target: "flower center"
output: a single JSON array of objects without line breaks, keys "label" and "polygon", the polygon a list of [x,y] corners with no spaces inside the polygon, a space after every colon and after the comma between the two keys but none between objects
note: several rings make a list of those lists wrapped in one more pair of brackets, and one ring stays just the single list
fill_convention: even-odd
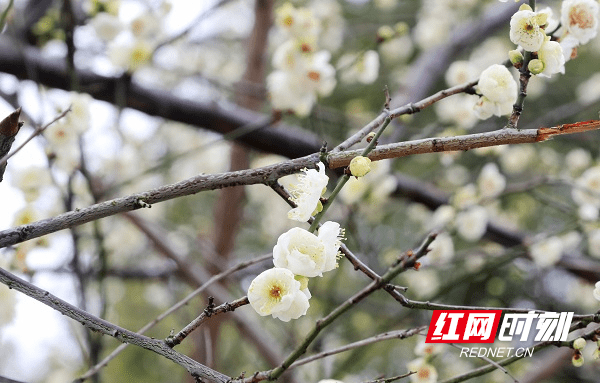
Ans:
[{"label": "flower center", "polygon": [[276,285],[273,285],[269,291],[269,296],[273,299],[279,300],[281,299],[282,291],[280,286]]},{"label": "flower center", "polygon": [[572,8],[569,14],[569,21],[571,25],[575,25],[582,29],[592,28],[593,24],[593,17],[587,11],[583,5],[577,5]]},{"label": "flower center", "polygon": [[320,80],[320,76],[319,72],[313,71],[309,71],[307,75],[309,79],[310,79],[317,82]]}]

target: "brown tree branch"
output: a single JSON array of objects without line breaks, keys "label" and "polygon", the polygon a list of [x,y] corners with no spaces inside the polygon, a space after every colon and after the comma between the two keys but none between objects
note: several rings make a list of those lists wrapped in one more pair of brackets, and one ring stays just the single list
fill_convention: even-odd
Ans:
[{"label": "brown tree branch", "polygon": [[[283,176],[295,173],[306,167],[314,168],[320,160],[318,152],[308,156],[260,168],[210,175],[201,175],[173,184],[164,186],[144,192],[99,203],[80,210],[72,211],[50,218],[0,232],[0,248],[8,246],[64,229],[116,214],[151,206],[152,204],[204,191],[240,185],[260,184],[270,184]],[[509,144],[533,143],[545,140],[555,135],[576,133],[586,130],[600,129],[600,124],[595,120],[578,123],[561,125],[557,127],[523,130],[503,129],[487,133],[481,133],[461,136],[432,138],[384,145],[377,147],[368,156],[373,160],[402,157],[417,154],[462,150]],[[332,153],[328,155],[328,165],[331,169],[347,166],[353,157],[360,155],[359,151],[353,151]]]},{"label": "brown tree branch", "polygon": [[12,289],[16,290],[44,304],[70,318],[75,320],[91,330],[113,337],[121,342],[135,345],[154,352],[172,361],[185,368],[191,375],[211,382],[224,383],[230,381],[229,377],[211,369],[176,351],[166,345],[164,341],[150,338],[133,332],[96,317],[37,287],[1,268],[0,269],[0,282]]}]

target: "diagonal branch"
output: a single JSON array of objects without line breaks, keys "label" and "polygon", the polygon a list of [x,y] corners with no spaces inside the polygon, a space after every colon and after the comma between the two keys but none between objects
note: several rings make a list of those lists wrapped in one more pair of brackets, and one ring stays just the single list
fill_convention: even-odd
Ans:
[{"label": "diagonal branch", "polygon": [[[259,168],[209,175],[200,175],[180,182],[124,197],[118,198],[90,206],[86,208],[68,212],[61,215],[10,229],[0,231],[0,248],[12,245],[58,231],[112,215],[151,206],[152,204],[204,191],[240,185],[263,184],[270,184],[283,176],[295,173],[307,167],[314,168],[320,159],[318,152],[311,155]],[[508,144],[534,143],[549,139],[555,135],[577,133],[589,130],[600,129],[600,121],[592,120],[571,124],[564,124],[557,127],[524,130],[504,129],[486,133],[480,133],[460,136],[423,139],[379,146],[368,155],[372,160],[376,160],[428,153],[463,150]],[[332,153],[328,155],[328,167],[333,169],[349,165],[352,158],[361,154],[361,150]]]},{"label": "diagonal branch", "polygon": [[1,268],[0,269],[0,282],[8,286],[8,288],[16,290],[23,293],[61,313],[66,316],[79,322],[90,330],[110,336],[124,343],[133,344],[161,355],[183,367],[193,376],[212,382],[223,383],[227,382],[231,379],[225,375],[213,370],[174,350],[167,346],[164,341],[150,338],[122,328],[102,319],[88,313],[20,278]]}]

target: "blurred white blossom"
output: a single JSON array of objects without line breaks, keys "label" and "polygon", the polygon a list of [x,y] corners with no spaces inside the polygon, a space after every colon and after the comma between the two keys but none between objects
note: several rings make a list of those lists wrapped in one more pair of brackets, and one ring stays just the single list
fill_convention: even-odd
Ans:
[{"label": "blurred white blossom", "polygon": [[600,166],[595,166],[586,170],[579,178],[575,180],[575,185],[572,190],[572,197],[575,202],[581,205],[589,204],[600,208]]},{"label": "blurred white blossom", "polygon": [[465,239],[472,242],[479,240],[486,232],[488,220],[488,214],[485,208],[481,206],[473,206],[468,209],[457,214],[456,221],[456,228],[458,233]]},{"label": "blurred white blossom", "polygon": [[563,245],[561,239],[555,236],[552,236],[544,239],[533,244],[529,247],[529,252],[535,264],[541,268],[545,268],[556,264],[561,258],[563,250]]},{"label": "blurred white blossom", "polygon": [[481,197],[486,198],[492,198],[498,196],[504,189],[506,185],[506,178],[500,173],[496,164],[494,163],[487,163],[482,169],[478,179],[478,186]]},{"label": "blurred white blossom", "polygon": [[418,358],[407,363],[407,368],[411,371],[417,372],[409,376],[411,382],[416,383],[433,383],[437,382],[438,373],[434,366],[428,363],[425,358]]},{"label": "blurred white blossom", "polygon": [[119,19],[119,18],[108,13],[104,12],[99,12],[90,22],[90,24],[93,28],[96,34],[103,40],[107,42],[113,40],[124,28],[124,26]]},{"label": "blurred white blossom", "polygon": [[600,229],[595,229],[593,230],[587,234],[588,250],[589,255],[590,255],[596,258],[600,258]]},{"label": "blurred white blossom", "polygon": [[436,238],[429,247],[430,251],[428,252],[427,257],[432,263],[437,265],[442,264],[447,264],[454,256],[454,246],[453,241],[450,235],[446,232],[440,232]]},{"label": "blurred white blossom", "polygon": [[341,71],[341,81],[350,84],[354,83],[371,84],[378,78],[380,62],[379,61],[379,54],[375,50],[370,50],[363,53],[355,54],[346,54],[340,58],[337,64],[337,68]]},{"label": "blurred white blossom", "polygon": [[580,44],[586,44],[588,41],[596,36],[598,28],[598,20],[600,7],[597,1],[593,0],[563,0],[561,8],[561,24],[566,30],[567,36],[571,36],[577,39]]},{"label": "blurred white blossom", "polygon": [[595,284],[595,289],[593,290],[593,294],[594,298],[600,301],[600,281]]}]

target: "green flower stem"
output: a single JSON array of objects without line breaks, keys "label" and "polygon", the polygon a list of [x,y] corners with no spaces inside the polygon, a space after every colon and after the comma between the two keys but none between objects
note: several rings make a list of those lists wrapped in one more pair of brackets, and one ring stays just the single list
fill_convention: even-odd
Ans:
[{"label": "green flower stem", "polygon": [[374,280],[335,309],[330,314],[318,321],[315,326],[300,345],[289,355],[281,365],[272,370],[268,377],[268,380],[275,380],[283,374],[289,367],[294,362],[305,353],[309,346],[322,330],[347,311],[375,291],[386,286],[396,276],[408,268],[413,267],[416,261],[428,252],[428,246],[436,239],[436,234],[431,234],[426,238],[421,246],[416,251],[406,253],[399,257],[398,261],[380,278]]},{"label": "green flower stem", "polygon": [[[350,176],[349,174],[344,174],[339,180],[335,188],[330,196],[327,201],[323,204],[323,208],[315,217],[308,231],[312,233],[316,230],[323,216],[348,180],[349,180]],[[377,141],[383,132],[390,123],[392,118],[388,115],[369,144],[365,148],[361,154],[361,156],[366,156],[374,149],[377,144]]]}]

